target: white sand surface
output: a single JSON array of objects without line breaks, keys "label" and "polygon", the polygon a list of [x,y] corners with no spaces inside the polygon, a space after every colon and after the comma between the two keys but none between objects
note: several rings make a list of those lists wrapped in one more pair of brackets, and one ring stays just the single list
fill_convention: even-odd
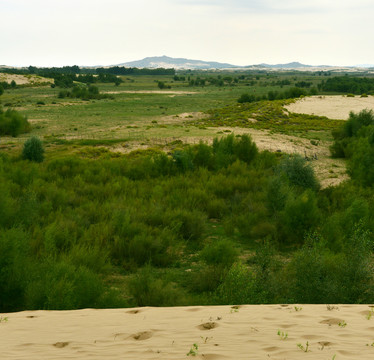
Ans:
[{"label": "white sand surface", "polygon": [[349,97],[337,95],[335,96],[312,96],[303,98],[285,107],[288,111],[296,113],[312,114],[320,116],[325,116],[332,119],[339,119],[344,120],[348,119],[350,111],[359,112],[364,109],[370,109],[374,110],[374,96],[370,96],[361,98],[361,96]]},{"label": "white sand surface", "polygon": [[[0,315],[9,319],[0,322],[0,358],[5,360],[10,359],[26,359],[30,360],[51,359],[185,359],[191,358],[212,360],[231,359],[261,360],[265,359],[288,360],[313,359],[317,360],[334,360],[374,359],[374,318],[369,315],[372,307],[365,305],[338,305],[334,306],[318,305],[291,305],[247,305],[237,309],[227,306],[122,309],[62,311],[28,311]],[[308,352],[303,351],[298,344],[306,349],[308,342]],[[187,356],[191,348],[196,354]],[[278,336],[278,331],[283,332],[284,337]]]}]

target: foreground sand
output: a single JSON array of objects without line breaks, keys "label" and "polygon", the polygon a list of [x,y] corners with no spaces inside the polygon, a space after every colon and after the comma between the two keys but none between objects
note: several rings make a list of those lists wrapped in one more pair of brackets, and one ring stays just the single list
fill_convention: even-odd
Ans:
[{"label": "foreground sand", "polygon": [[374,96],[370,96],[361,98],[360,96],[350,97],[338,95],[333,96],[312,96],[303,98],[285,107],[288,111],[296,113],[313,114],[311,115],[325,116],[332,119],[336,119],[347,120],[349,116],[350,111],[359,112],[364,109],[369,109],[374,110]]},{"label": "foreground sand", "polygon": [[[199,358],[204,359],[271,359],[286,360],[309,359],[327,360],[354,359],[374,359],[374,320],[373,307],[366,305],[337,305],[333,306],[319,305],[249,305],[236,308],[228,306],[202,307],[154,308],[97,310],[89,309],[74,311],[28,311],[0,315],[5,321],[0,321],[0,359],[9,359],[173,359]],[[304,352],[300,347],[306,347],[308,341],[308,352]],[[278,335],[278,330],[284,334],[285,339]],[[195,353],[188,356],[190,349]]]}]

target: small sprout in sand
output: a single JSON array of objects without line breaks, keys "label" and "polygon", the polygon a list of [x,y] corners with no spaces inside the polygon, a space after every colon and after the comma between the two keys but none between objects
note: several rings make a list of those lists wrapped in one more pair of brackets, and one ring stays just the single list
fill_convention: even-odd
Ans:
[{"label": "small sprout in sand", "polygon": [[285,332],[278,330],[277,334],[280,338],[282,340],[286,340],[288,338],[288,334],[289,333]]},{"label": "small sprout in sand", "polygon": [[371,319],[371,318],[374,314],[374,309],[371,309],[369,313],[368,313],[366,317],[368,321],[369,320]]},{"label": "small sprout in sand", "polygon": [[8,317],[2,317],[1,315],[0,319],[0,323],[4,322],[8,322]]},{"label": "small sprout in sand", "polygon": [[308,352],[309,350],[309,342],[307,341],[305,346],[304,347],[301,343],[297,344],[297,347],[301,350],[305,352]]},{"label": "small sprout in sand", "polygon": [[366,346],[369,346],[374,347],[374,342],[370,344],[366,344]]},{"label": "small sprout in sand", "polygon": [[340,321],[338,325],[343,328],[347,326],[347,324],[343,319],[341,322]]},{"label": "small sprout in sand", "polygon": [[239,308],[241,308],[237,305],[233,306],[232,305],[230,313],[239,312]]},{"label": "small sprout in sand", "polygon": [[299,307],[295,306],[294,308],[296,312],[298,312],[302,310],[302,307]]},{"label": "small sprout in sand", "polygon": [[190,350],[186,355],[189,356],[197,356],[198,354],[198,345],[195,343],[194,343]]},{"label": "small sprout in sand", "polygon": [[211,339],[213,338],[211,337],[205,337],[205,338],[202,336],[200,336],[204,343],[205,344]]},{"label": "small sprout in sand", "polygon": [[336,356],[336,354],[334,354],[332,358],[332,360],[335,360]]}]

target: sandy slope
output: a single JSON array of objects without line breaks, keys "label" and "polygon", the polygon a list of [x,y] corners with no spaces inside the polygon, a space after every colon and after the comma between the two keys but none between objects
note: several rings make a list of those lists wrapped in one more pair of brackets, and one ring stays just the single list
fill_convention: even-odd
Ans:
[{"label": "sandy slope", "polygon": [[[352,359],[374,359],[374,317],[368,316],[372,308],[367,305],[340,305],[328,308],[324,305],[298,305],[299,309],[289,305],[244,306],[234,309],[229,306],[203,307],[156,308],[62,311],[30,311],[0,315],[9,319],[0,323],[0,337],[1,359],[138,359],[183,359],[192,358],[216,360],[223,359],[266,359],[289,360],[309,359],[330,360]],[[197,356],[186,356],[194,344],[197,344]],[[309,345],[308,352],[304,352],[296,344],[302,344],[305,349],[307,341]],[[287,338],[283,339],[277,334],[278,330],[288,334]]]},{"label": "sandy slope", "polygon": [[296,113],[312,114],[320,116],[325,116],[332,119],[340,119],[344,120],[348,119],[350,111],[359,112],[364,109],[370,109],[374,110],[374,96],[370,96],[366,98],[361,98],[360,96],[350,97],[337,95],[335,96],[316,96],[306,97],[291,104],[285,107],[288,111]]}]

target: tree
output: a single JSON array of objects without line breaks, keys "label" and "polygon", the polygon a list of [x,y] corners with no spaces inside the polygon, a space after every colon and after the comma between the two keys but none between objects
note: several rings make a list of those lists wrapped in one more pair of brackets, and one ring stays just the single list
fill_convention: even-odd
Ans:
[{"label": "tree", "polygon": [[44,148],[41,140],[37,137],[33,136],[34,137],[29,138],[24,144],[22,155],[23,158],[32,161],[38,162],[42,162],[44,159]]},{"label": "tree", "polygon": [[3,85],[0,85],[0,96],[3,94],[4,90],[5,89],[1,86]]}]

